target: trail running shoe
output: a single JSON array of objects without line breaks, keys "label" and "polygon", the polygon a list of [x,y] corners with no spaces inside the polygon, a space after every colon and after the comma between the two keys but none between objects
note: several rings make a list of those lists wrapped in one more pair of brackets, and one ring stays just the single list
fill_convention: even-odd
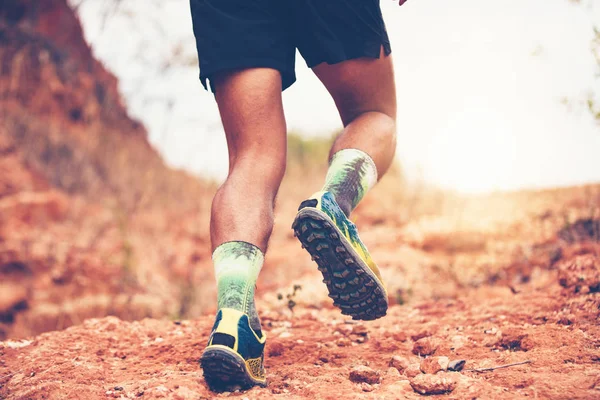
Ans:
[{"label": "trail running shoe", "polygon": [[235,309],[223,308],[217,314],[215,323],[208,341],[208,345],[202,355],[200,362],[206,382],[212,391],[234,391],[238,389],[247,389],[256,385],[265,387],[267,383],[264,368],[264,349],[267,336],[261,332],[256,333],[250,326],[249,320],[247,315]]},{"label": "trail running shoe", "polygon": [[388,306],[387,294],[378,268],[372,259],[367,249],[360,239],[356,227],[345,215],[338,205],[330,192],[318,192],[309,199],[302,202],[292,227],[297,237],[316,263],[323,276],[334,304],[341,309],[342,314],[349,315],[354,319],[365,320],[372,320],[385,316]]}]

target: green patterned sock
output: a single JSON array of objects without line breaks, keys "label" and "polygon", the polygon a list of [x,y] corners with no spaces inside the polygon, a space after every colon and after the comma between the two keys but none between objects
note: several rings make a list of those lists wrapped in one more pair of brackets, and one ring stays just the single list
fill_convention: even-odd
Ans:
[{"label": "green patterned sock", "polygon": [[377,182],[377,171],[375,163],[368,154],[356,149],[344,149],[335,153],[332,157],[326,178],[326,182],[322,190],[332,193],[341,209],[348,216],[364,196]]},{"label": "green patterned sock", "polygon": [[260,320],[256,311],[254,301],[254,292],[256,282],[264,261],[264,255],[258,247],[246,242],[234,241],[221,244],[214,251],[212,256],[217,283],[218,293],[217,303],[219,308],[232,308],[248,314],[251,326],[256,332],[261,330]]}]

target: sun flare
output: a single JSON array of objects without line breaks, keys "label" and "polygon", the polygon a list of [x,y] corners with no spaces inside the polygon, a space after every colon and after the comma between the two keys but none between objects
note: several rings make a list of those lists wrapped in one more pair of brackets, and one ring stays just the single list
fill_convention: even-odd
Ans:
[{"label": "sun flare", "polygon": [[515,165],[517,155],[514,131],[501,113],[490,107],[480,106],[464,107],[462,112],[455,114],[433,138],[428,149],[425,169],[428,179],[442,187],[459,191],[465,193],[483,193],[496,190],[511,189],[511,183],[518,171]]}]

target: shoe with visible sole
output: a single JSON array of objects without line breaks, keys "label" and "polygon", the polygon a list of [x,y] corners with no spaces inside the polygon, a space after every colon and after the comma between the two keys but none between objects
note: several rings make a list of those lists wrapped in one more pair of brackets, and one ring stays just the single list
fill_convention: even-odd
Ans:
[{"label": "shoe with visible sole", "polygon": [[295,235],[317,264],[324,277],[323,281],[328,287],[329,295],[333,300],[335,305],[341,309],[342,314],[348,315],[357,320],[372,320],[382,317],[386,314],[388,306],[387,294],[378,267],[373,261],[367,249],[360,239],[356,227],[345,215],[330,192],[318,192],[309,199],[302,202],[292,227]]},{"label": "shoe with visible sole", "polygon": [[258,334],[250,327],[249,320],[247,315],[235,309],[223,308],[218,313],[207,346],[202,355],[200,362],[204,375],[205,380],[211,390],[219,392],[226,391],[245,390],[257,385],[263,387],[267,385],[264,367],[264,349],[267,336],[259,330]]}]

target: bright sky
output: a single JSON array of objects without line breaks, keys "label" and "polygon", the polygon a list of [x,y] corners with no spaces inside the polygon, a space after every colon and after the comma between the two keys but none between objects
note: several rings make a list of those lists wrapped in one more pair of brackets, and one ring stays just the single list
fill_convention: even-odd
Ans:
[{"label": "bright sky", "polygon": [[[600,9],[573,5],[566,0],[514,0],[492,1],[470,0],[409,0],[402,8],[390,0],[381,0],[393,50],[398,94],[398,157],[410,178],[465,192],[480,192],[531,187],[550,187],[600,181],[600,125],[592,120],[583,103],[590,90],[600,94],[600,79],[595,79],[598,69],[590,49],[593,23],[600,25]],[[184,168],[198,174],[224,178],[227,170],[227,149],[213,96],[203,90],[197,77],[197,66],[181,67],[160,74],[162,64],[169,58],[175,45],[181,43],[184,57],[196,57],[188,0],[165,0],[154,5],[146,0],[124,0],[119,12],[102,27],[101,11],[107,9],[107,1],[89,0],[82,4],[80,11],[87,37],[97,55],[120,79],[120,87],[132,114],[144,122],[149,131],[150,139],[170,165]],[[329,134],[341,127],[333,102],[299,56],[297,66],[298,81],[283,94],[289,130],[309,136]],[[174,105],[170,109],[164,99],[171,99]]]}]

